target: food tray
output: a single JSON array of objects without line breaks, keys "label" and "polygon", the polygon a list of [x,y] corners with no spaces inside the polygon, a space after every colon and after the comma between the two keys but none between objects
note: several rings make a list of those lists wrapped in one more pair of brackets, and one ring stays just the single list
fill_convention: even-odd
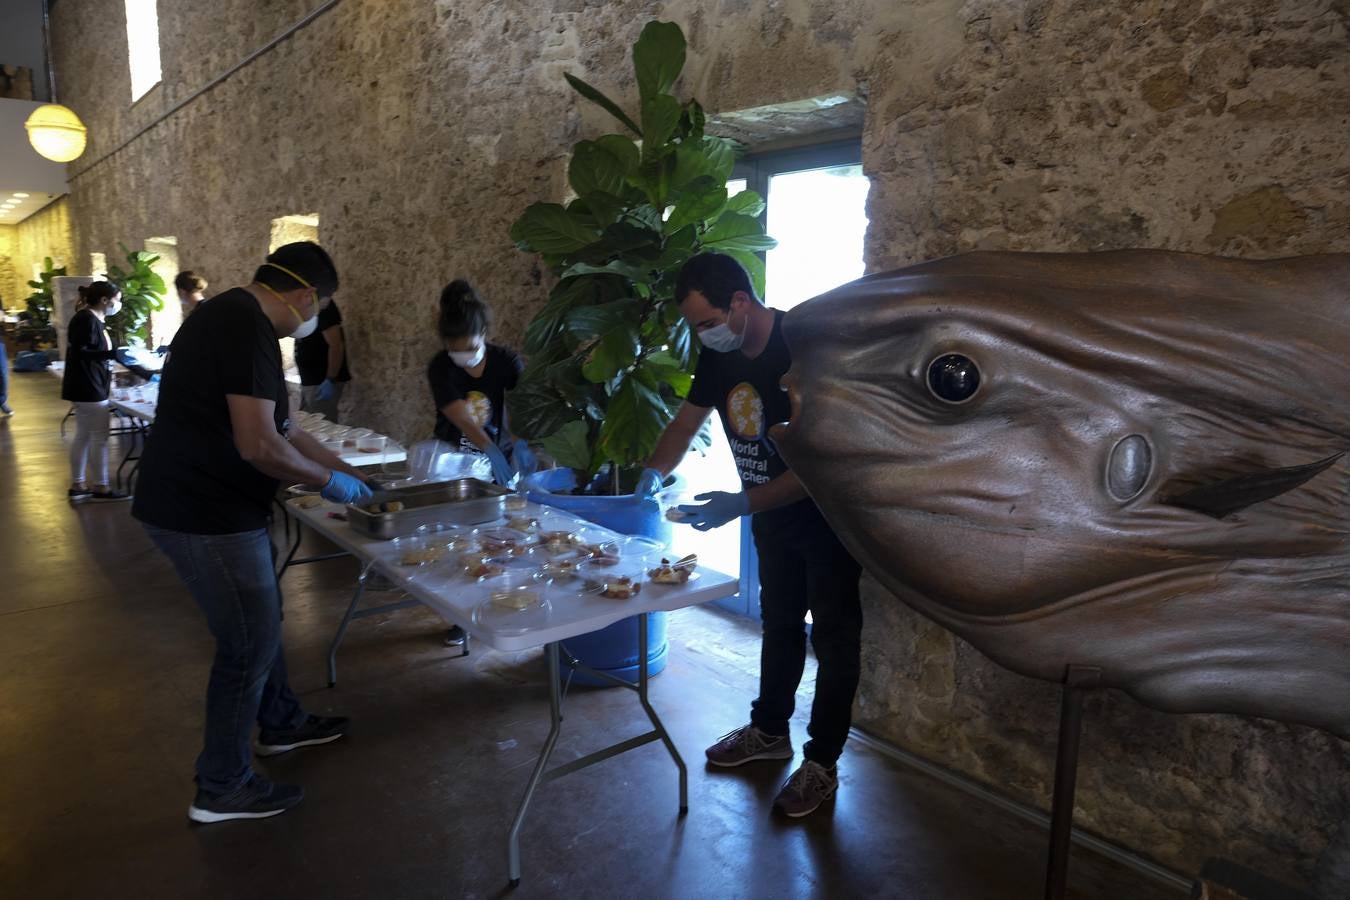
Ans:
[{"label": "food tray", "polygon": [[[348,523],[353,530],[376,539],[387,540],[410,534],[423,525],[445,524],[470,525],[493,521],[502,517],[507,489],[475,479],[466,478],[443,482],[412,485],[406,487],[377,491],[370,498],[363,498],[360,505],[352,504],[347,505]],[[405,508],[396,512],[372,513],[364,507],[390,501],[401,501]]]}]

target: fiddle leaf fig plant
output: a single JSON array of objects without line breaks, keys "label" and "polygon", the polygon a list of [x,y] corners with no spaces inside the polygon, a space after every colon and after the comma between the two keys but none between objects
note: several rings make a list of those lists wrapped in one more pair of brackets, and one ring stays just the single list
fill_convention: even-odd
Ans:
[{"label": "fiddle leaf fig plant", "polygon": [[116,342],[123,345],[129,337],[136,337],[144,347],[152,347],[151,313],[160,311],[164,308],[165,281],[151,268],[161,257],[146,251],[131,251],[118,243],[129,268],[125,270],[118,266],[111,266],[108,271],[108,280],[117,285],[122,294],[122,309],[116,316],[110,317],[109,322]]},{"label": "fiddle leaf fig plant", "polygon": [[627,491],[690,387],[699,345],[674,303],[674,282],[679,269],[691,256],[710,249],[731,254],[745,266],[762,294],[765,268],[757,252],[774,247],[760,221],[764,200],[747,190],[728,198],[727,186],[736,158],[737,144],[705,133],[705,113],[696,100],[679,101],[671,92],[685,63],[686,41],[676,23],[648,22],[631,51],[639,93],[636,117],[592,86],[571,74],[564,77],[579,95],[610,113],[629,133],[611,133],[576,143],[568,167],[568,182],[576,197],[565,203],[534,203],[512,224],[511,237],[520,249],[539,254],[557,280],[545,305],[527,326],[523,348],[529,362],[518,386],[507,398],[514,432],[538,443],[560,464],[578,470],[584,484],[606,469],[608,491]]},{"label": "fiddle leaf fig plant", "polygon": [[19,341],[34,346],[40,342],[56,343],[56,330],[51,322],[51,316],[54,309],[54,287],[53,278],[67,275],[66,266],[56,267],[51,257],[44,257],[43,269],[36,280],[26,282],[33,292],[26,300],[27,318],[18,337]]}]

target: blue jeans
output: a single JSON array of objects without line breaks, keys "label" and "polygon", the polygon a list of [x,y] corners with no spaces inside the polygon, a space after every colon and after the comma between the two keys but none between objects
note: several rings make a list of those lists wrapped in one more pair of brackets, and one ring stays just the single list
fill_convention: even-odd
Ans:
[{"label": "blue jeans", "polygon": [[10,372],[6,346],[3,340],[0,340],[0,411],[8,411],[7,398],[8,400],[8,388]]},{"label": "blue jeans", "polygon": [[196,765],[198,787],[212,794],[226,793],[239,787],[252,776],[252,732],[255,722],[267,731],[297,727],[307,716],[289,687],[281,642],[280,596],[273,567],[273,549],[266,530],[220,535],[197,535],[144,526],[151,539],[167,555],[204,614],[217,646],[207,688],[204,746]]}]

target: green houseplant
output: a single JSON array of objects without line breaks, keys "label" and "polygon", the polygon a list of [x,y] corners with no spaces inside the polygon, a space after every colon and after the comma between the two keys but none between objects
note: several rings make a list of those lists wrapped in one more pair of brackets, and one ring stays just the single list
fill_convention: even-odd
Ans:
[{"label": "green houseplant", "polygon": [[131,251],[118,243],[129,268],[125,270],[118,266],[111,266],[108,271],[108,280],[117,285],[122,295],[122,310],[109,320],[115,343],[124,345],[129,337],[136,337],[144,347],[153,347],[151,313],[163,310],[166,285],[162,278],[151,268],[161,257],[146,251]]},{"label": "green houseplant", "polygon": [[27,344],[32,350],[40,344],[55,344],[57,337],[56,329],[51,322],[51,317],[54,307],[54,289],[53,278],[67,275],[65,266],[55,267],[51,257],[44,257],[43,270],[36,279],[26,283],[34,291],[26,300],[27,317],[16,336],[19,343]]},{"label": "green houseplant", "polygon": [[760,223],[764,200],[749,190],[728,198],[727,183],[735,163],[736,145],[730,140],[705,134],[705,112],[694,99],[682,102],[670,93],[685,63],[686,41],[678,24],[650,21],[631,50],[641,107],[635,120],[597,89],[572,75],[564,76],[575,91],[610,114],[629,131],[580,141],[573,148],[567,176],[575,198],[564,204],[535,202],[513,224],[510,235],[520,249],[541,254],[556,281],[546,304],[527,326],[524,343],[528,366],[508,401],[513,429],[522,437],[539,442],[559,464],[577,470],[583,485],[603,470],[606,493],[627,492],[690,386],[699,346],[673,300],[675,275],[688,258],[707,249],[732,254],[745,265],[762,294],[765,266],[755,253],[775,246]]}]

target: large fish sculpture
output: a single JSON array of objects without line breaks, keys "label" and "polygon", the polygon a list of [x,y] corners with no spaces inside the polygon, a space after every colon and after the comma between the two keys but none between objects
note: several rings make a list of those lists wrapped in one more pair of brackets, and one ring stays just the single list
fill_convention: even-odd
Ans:
[{"label": "large fish sculpture", "polygon": [[778,445],[849,549],[893,593],[1006,667],[1028,676],[1062,682],[1070,664],[1100,668],[1100,685],[1121,688],[1145,704],[1173,712],[1227,712],[1313,725],[1350,740],[1350,455],[1350,301],[1350,253],[1256,262],[1143,249],[1093,254],[972,253],[860,279],[791,310],[784,324],[794,363],[784,383],[793,399],[792,422],[773,431]]}]

